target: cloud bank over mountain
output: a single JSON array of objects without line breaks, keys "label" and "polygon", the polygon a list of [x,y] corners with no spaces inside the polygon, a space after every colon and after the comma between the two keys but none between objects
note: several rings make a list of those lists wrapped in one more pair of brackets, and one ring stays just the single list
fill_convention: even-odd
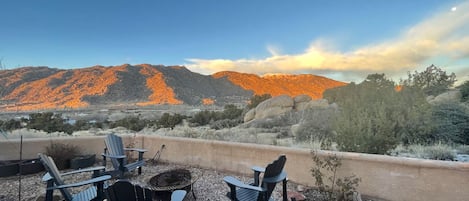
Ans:
[{"label": "cloud bank over mountain", "polygon": [[210,73],[229,70],[251,73],[262,74],[273,72],[296,73],[312,73],[347,81],[360,81],[369,73],[385,73],[392,77],[403,77],[406,72],[425,68],[432,63],[457,74],[460,79],[469,79],[469,66],[461,61],[469,61],[469,13],[469,2],[465,2],[451,8],[445,9],[403,31],[398,36],[384,41],[366,45],[349,51],[343,51],[334,47],[334,42],[329,40],[315,39],[304,52],[297,54],[280,54],[277,48],[270,46],[266,47],[272,56],[258,59],[212,59],[190,58],[186,60],[190,62],[188,66],[193,71],[204,73]]}]

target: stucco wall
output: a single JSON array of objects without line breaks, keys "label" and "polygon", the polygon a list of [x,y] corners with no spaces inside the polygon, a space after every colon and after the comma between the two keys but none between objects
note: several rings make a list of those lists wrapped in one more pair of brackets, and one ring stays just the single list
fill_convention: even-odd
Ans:
[{"label": "stucco wall", "polygon": [[[356,175],[362,179],[358,190],[363,194],[394,201],[412,201],[449,200],[458,201],[469,200],[469,164],[465,163],[402,158],[378,155],[352,153],[319,151],[318,155],[336,154],[342,158],[343,165],[339,172],[340,176]],[[254,165],[263,166],[277,158],[280,153],[287,156],[286,170],[289,180],[306,185],[314,186],[314,180],[310,173],[310,169],[314,165],[311,159],[310,150],[262,145],[213,141],[145,135],[140,135],[136,137],[126,136],[125,141],[126,145],[132,143],[137,147],[147,148],[146,158],[152,158],[164,143],[165,147],[162,153],[160,160],[168,162],[214,169],[222,171],[251,175],[250,167]],[[30,139],[24,140],[23,149],[23,158],[34,158],[38,152],[43,152],[48,144],[60,141],[78,145],[90,153],[101,154],[104,146],[104,136],[96,137],[64,138],[42,139]],[[17,140],[5,142],[0,142],[0,160],[11,159],[17,159],[19,147]]]}]

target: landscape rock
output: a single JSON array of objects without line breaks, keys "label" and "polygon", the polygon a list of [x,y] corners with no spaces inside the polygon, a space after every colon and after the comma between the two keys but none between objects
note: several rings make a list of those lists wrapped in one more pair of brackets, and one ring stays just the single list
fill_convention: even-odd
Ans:
[{"label": "landscape rock", "polygon": [[295,97],[294,98],[295,105],[297,103],[305,102],[308,102],[312,100],[312,98],[310,96],[306,95],[299,95]]},{"label": "landscape rock", "polygon": [[244,118],[244,122],[248,122],[254,119],[255,118],[256,110],[255,108],[250,110],[245,114]]},{"label": "landscape rock", "polygon": [[295,124],[293,125],[292,125],[290,129],[292,134],[292,135],[296,137],[298,133],[300,128],[300,124]]},{"label": "landscape rock", "polygon": [[290,96],[286,95],[282,95],[280,96],[274,97],[263,102],[259,104],[256,108],[255,115],[255,119],[259,119],[276,116],[292,110],[294,105],[294,101],[293,100]]},{"label": "landscape rock", "polygon": [[329,104],[327,99],[320,99],[316,100],[313,100],[309,101],[306,107],[306,109],[315,108],[325,108],[329,107]]}]

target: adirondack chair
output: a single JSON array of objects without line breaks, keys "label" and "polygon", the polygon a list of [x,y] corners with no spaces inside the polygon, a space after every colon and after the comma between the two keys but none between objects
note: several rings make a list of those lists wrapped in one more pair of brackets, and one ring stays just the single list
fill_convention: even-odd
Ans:
[{"label": "adirondack chair", "polygon": [[[129,172],[137,169],[140,176],[142,168],[145,164],[143,157],[143,153],[147,151],[143,149],[131,148],[124,148],[122,138],[118,136],[113,134],[108,134],[105,140],[106,146],[102,155],[103,157],[103,165],[106,166],[107,158],[110,158],[113,166],[114,170],[106,172],[113,176],[117,176],[122,178],[126,172]],[[125,153],[127,151],[138,151],[138,160],[132,163],[128,163],[128,160]]]},{"label": "adirondack chair", "polygon": [[[109,201],[151,201],[154,199],[151,190],[142,187],[138,185],[134,185],[130,182],[126,180],[120,180],[108,187],[107,187],[105,191],[107,197]],[[186,195],[186,191],[182,190],[177,190],[171,193],[171,201],[182,201]]]},{"label": "adirondack chair", "polygon": [[[286,190],[287,180],[287,174],[283,169],[286,162],[286,155],[281,155],[278,159],[274,161],[265,168],[255,166],[251,168],[254,172],[254,181],[250,184],[246,184],[240,181],[233,177],[229,176],[224,177],[224,181],[229,185],[230,191],[227,196],[232,200],[237,201],[264,201],[273,200],[271,197],[273,191],[275,187],[278,182],[283,182],[283,201],[287,201],[287,194]],[[261,182],[260,177],[261,173],[263,173],[263,177]]]},{"label": "adirondack chair", "polygon": [[[39,154],[40,159],[45,168],[47,172],[43,177],[43,181],[47,182],[46,195],[45,201],[53,201],[53,191],[57,189],[60,191],[63,197],[67,201],[79,201],[102,200],[104,197],[104,191],[103,187],[105,181],[111,179],[111,175],[106,175],[100,176],[104,170],[104,166],[95,167],[73,171],[61,174],[57,168],[52,158],[44,154]],[[75,183],[69,184],[65,184],[61,176],[67,176],[85,172],[93,172],[93,175],[91,179]],[[76,194],[72,194],[69,190],[69,188],[85,186],[85,185],[89,185],[90,187]]]}]

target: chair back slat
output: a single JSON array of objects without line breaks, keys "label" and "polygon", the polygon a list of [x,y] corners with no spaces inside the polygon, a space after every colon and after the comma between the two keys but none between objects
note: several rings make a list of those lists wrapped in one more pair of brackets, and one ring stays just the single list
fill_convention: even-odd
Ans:
[{"label": "chair back slat", "polygon": [[[281,174],[282,171],[286,162],[286,157],[285,155],[281,155],[278,159],[267,165],[266,170],[265,168],[264,178],[272,177]],[[276,185],[276,183],[268,183],[262,182],[263,187],[266,188],[267,188],[267,192],[265,193],[265,197],[268,198],[270,197]]]},{"label": "chair back slat", "polygon": [[[110,155],[125,155],[124,147],[123,143],[122,138],[114,134],[110,134],[106,136],[105,143],[108,151]],[[114,168],[117,169],[119,168],[119,163],[117,159],[111,159],[112,163]],[[124,165],[127,164],[127,159],[124,159]]]},{"label": "chair back slat", "polygon": [[[65,184],[56,165],[55,164],[54,160],[51,157],[41,153],[39,155],[40,159],[43,164],[45,168],[52,178],[55,185],[63,185]],[[59,190],[66,199],[67,200],[72,200],[72,195],[67,189],[63,188]]]}]

